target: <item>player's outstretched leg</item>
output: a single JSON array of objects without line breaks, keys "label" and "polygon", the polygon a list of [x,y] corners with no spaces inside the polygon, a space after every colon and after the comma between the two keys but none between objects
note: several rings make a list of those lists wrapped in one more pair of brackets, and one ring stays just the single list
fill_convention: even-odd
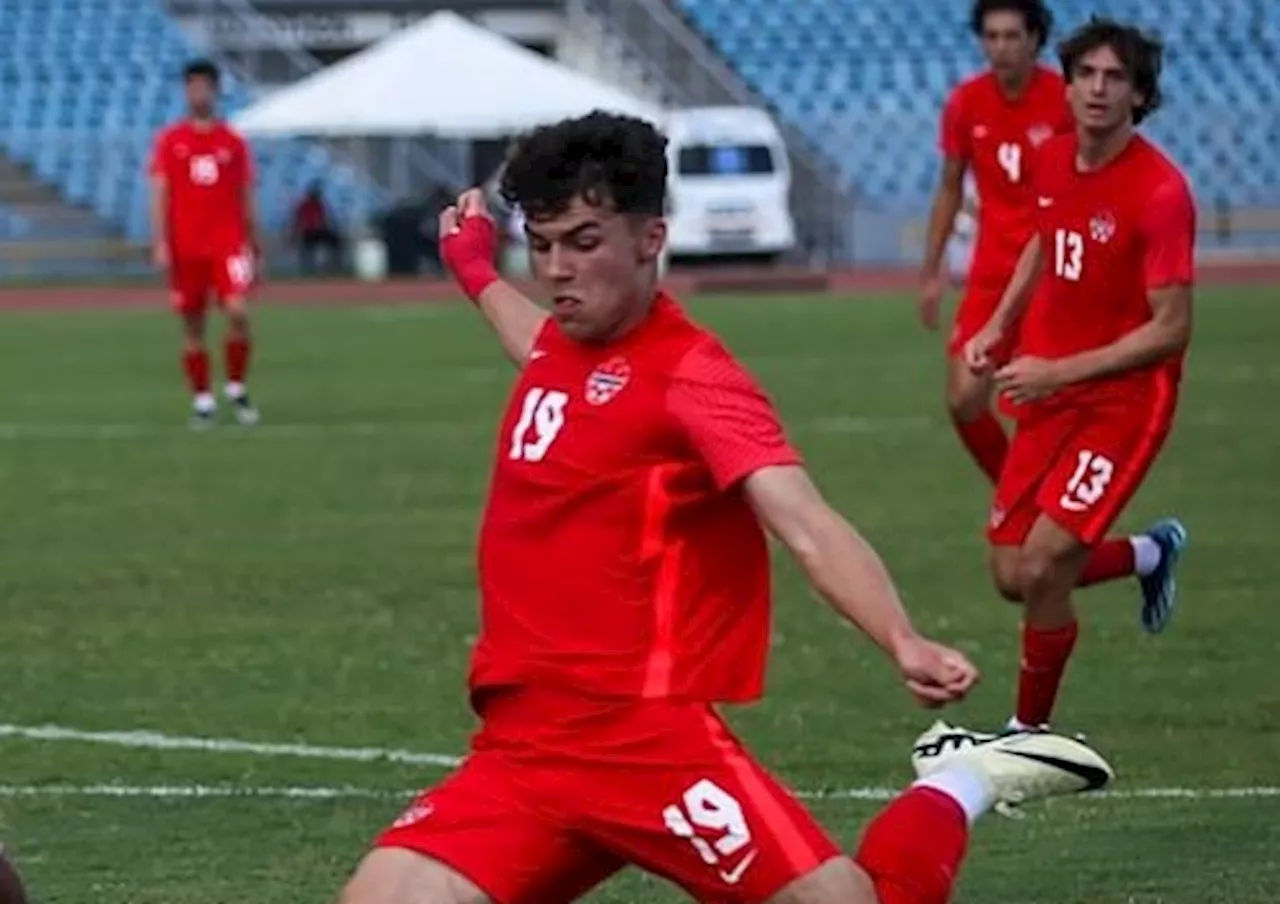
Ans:
[{"label": "player's outstretched leg", "polygon": [[246,426],[256,424],[261,416],[252,403],[246,385],[252,345],[247,312],[243,300],[237,297],[226,303],[227,326],[224,343],[226,377],[225,394],[232,406],[237,422]]},{"label": "player's outstretched leg", "polygon": [[1037,800],[1101,789],[1112,781],[1115,772],[1101,755],[1081,741],[1046,732],[1011,735],[986,743],[914,758],[919,780],[889,805],[868,825],[855,859],[873,880],[879,904],[946,904],[967,849],[970,827],[992,807],[1017,807]]}]

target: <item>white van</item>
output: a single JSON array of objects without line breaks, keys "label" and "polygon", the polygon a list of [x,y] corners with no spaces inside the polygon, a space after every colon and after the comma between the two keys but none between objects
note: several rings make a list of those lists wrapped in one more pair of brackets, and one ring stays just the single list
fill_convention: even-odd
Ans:
[{"label": "white van", "polygon": [[673,258],[756,257],[773,259],[793,249],[796,243],[796,229],[789,202],[791,171],[784,140],[775,122],[765,110],[742,106],[680,108],[667,114],[664,130],[668,138],[669,177],[668,190],[668,246]]}]

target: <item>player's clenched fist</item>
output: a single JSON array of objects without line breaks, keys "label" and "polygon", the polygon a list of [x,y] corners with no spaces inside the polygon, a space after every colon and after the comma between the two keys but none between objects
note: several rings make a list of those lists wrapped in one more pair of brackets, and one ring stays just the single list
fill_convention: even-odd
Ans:
[{"label": "player's clenched fist", "polygon": [[923,638],[915,638],[901,644],[894,653],[899,670],[909,690],[924,707],[933,708],[962,700],[981,677],[977,668],[963,653]]},{"label": "player's clenched fist", "polygon": [[1060,367],[1056,361],[1032,356],[1023,356],[1011,362],[996,372],[995,381],[999,391],[1016,403],[1021,404],[1047,398],[1057,391],[1064,383]]},{"label": "player's clenched fist", "polygon": [[448,206],[441,212],[439,220],[439,242],[441,259],[470,299],[474,300],[499,277],[494,265],[497,242],[497,230],[480,189],[470,189],[459,196],[455,205]]}]

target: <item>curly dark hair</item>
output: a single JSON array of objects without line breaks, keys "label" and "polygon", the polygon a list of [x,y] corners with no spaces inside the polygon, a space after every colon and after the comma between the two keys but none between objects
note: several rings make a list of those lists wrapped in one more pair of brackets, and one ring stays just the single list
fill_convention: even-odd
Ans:
[{"label": "curly dark hair", "polygon": [[1055,17],[1042,0],[975,0],[972,7],[970,22],[970,27],[975,36],[982,37],[986,15],[997,12],[1012,12],[1021,14],[1028,32],[1036,36],[1038,48],[1045,46],[1053,27]]},{"label": "curly dark hair", "polygon": [[216,85],[221,81],[221,70],[213,60],[201,58],[190,61],[183,68],[183,78],[185,82],[197,78],[204,78]]},{"label": "curly dark hair", "polygon": [[1159,79],[1163,64],[1164,46],[1158,39],[1143,32],[1138,28],[1107,18],[1095,16],[1086,24],[1062,41],[1057,50],[1063,72],[1070,81],[1081,59],[1086,55],[1102,47],[1110,47],[1119,59],[1136,91],[1142,95],[1144,102],[1133,111],[1133,124],[1140,123],[1161,106],[1163,100]]},{"label": "curly dark hair", "polygon": [[516,139],[507,157],[501,179],[500,192],[506,203],[518,206],[531,220],[561,214],[577,196],[592,206],[610,205],[619,213],[652,216],[663,215],[667,177],[666,139],[649,121],[597,110],[587,115],[536,128]]}]

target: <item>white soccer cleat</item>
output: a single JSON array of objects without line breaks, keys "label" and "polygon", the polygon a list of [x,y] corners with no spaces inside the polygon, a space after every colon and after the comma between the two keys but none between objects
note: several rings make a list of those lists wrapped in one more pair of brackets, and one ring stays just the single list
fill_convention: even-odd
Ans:
[{"label": "white soccer cleat", "polygon": [[939,722],[923,735],[913,751],[913,764],[919,776],[927,777],[948,764],[964,763],[979,771],[990,783],[1000,810],[1035,800],[1099,790],[1107,786],[1115,777],[1114,770],[1100,754],[1082,741],[1045,731],[1033,731],[993,735],[968,731]]},{"label": "white soccer cleat", "polygon": [[917,777],[924,778],[954,758],[958,754],[998,740],[1002,734],[978,732],[952,725],[942,720],[938,720],[918,737],[914,745],[911,758]]}]

